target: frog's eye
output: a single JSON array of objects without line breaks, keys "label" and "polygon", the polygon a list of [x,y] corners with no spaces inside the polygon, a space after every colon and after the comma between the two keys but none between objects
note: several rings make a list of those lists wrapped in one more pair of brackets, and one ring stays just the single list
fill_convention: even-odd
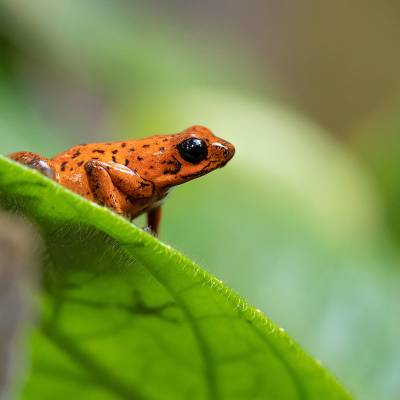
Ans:
[{"label": "frog's eye", "polygon": [[184,160],[193,164],[197,164],[207,158],[208,152],[207,144],[203,140],[196,138],[189,138],[180,143],[177,147],[179,152],[181,156]]}]

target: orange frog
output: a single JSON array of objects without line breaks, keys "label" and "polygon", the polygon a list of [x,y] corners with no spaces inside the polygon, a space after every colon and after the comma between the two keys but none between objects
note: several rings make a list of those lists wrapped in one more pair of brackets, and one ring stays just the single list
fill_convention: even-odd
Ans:
[{"label": "orange frog", "polygon": [[192,126],[178,134],[153,136],[145,139],[106,143],[80,144],[49,159],[30,152],[19,152],[11,154],[10,158],[37,170],[71,190],[94,202],[107,206],[117,213],[132,219],[143,213],[147,213],[149,229],[158,235],[161,216],[161,205],[170,188],[201,176],[223,166],[233,157],[235,150],[233,145],[217,137],[207,128],[200,126]]}]

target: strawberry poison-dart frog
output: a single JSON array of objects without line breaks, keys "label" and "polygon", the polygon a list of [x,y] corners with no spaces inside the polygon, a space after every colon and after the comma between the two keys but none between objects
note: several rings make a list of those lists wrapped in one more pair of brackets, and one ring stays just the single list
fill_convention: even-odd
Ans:
[{"label": "strawberry poison-dart frog", "polygon": [[233,157],[235,150],[232,144],[215,136],[210,130],[202,126],[192,126],[177,134],[151,136],[144,139],[102,143],[93,143],[77,145],[49,159],[30,152],[20,152],[9,154],[10,158],[27,166],[36,169],[71,190],[92,201],[108,207],[117,213],[132,219],[143,213],[147,213],[149,229],[158,235],[161,216],[161,205],[170,188],[201,176],[223,166]]}]

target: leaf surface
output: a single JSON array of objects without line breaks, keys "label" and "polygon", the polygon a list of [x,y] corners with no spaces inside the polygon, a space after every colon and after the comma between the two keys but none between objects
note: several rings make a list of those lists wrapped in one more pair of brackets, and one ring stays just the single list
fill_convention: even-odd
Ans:
[{"label": "leaf surface", "polygon": [[[56,391],[61,399],[263,399],[350,399],[349,395],[326,370],[304,352],[286,333],[230,289],[186,257],[105,208],[89,202],[36,172],[0,157],[0,200],[3,207],[23,213],[38,225],[44,239],[46,250],[43,264],[42,319],[32,338],[32,369],[23,387],[23,399],[52,399]],[[230,251],[221,247],[221,252]]]}]

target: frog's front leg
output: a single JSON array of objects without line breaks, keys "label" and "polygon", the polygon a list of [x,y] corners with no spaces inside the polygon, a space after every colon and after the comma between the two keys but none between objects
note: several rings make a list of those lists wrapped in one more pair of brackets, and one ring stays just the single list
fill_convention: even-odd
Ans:
[{"label": "frog's front leg", "polygon": [[97,202],[110,208],[119,214],[124,214],[124,210],[126,209],[126,200],[113,183],[110,175],[106,168],[102,164],[95,160],[90,160],[85,165],[85,170],[87,174],[89,185]]},{"label": "frog's front leg", "polygon": [[147,214],[148,227],[152,233],[153,233],[157,236],[158,236],[161,219],[161,206],[157,206],[149,210]]},{"label": "frog's front leg", "polygon": [[150,182],[146,181],[133,171],[127,167],[117,163],[111,162],[104,162],[96,160],[90,160],[85,165],[85,169],[88,176],[90,187],[97,200],[101,203],[111,208],[119,214],[126,214],[127,204],[126,196],[137,198],[144,198],[153,196],[153,186]]}]

